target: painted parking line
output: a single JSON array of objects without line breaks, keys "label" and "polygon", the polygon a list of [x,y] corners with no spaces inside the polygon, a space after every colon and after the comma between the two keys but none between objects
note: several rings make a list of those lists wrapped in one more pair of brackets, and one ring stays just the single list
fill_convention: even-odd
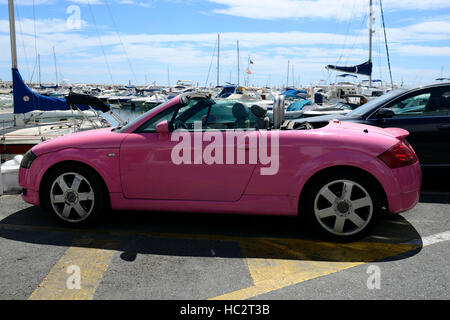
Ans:
[{"label": "painted parking line", "polygon": [[[17,230],[62,232],[87,235],[93,234],[106,236],[110,235],[121,236],[146,236],[154,238],[208,240],[235,242],[239,244],[249,271],[249,275],[253,281],[252,286],[210,298],[217,300],[225,300],[232,299],[237,300],[250,298],[308,280],[327,275],[356,266],[394,256],[418,249],[424,246],[444,241],[450,240],[450,231],[410,241],[406,243],[364,242],[344,243],[326,242],[314,240],[291,239],[283,238],[244,237],[201,234],[189,234],[107,230],[102,229],[92,230],[77,230],[40,226],[26,226],[1,224],[0,229]],[[97,286],[110,262],[118,241],[96,240],[85,240],[77,240],[67,251],[32,295],[29,299],[92,299]],[[79,263],[81,270],[85,269],[88,273],[84,277],[83,287],[81,291],[68,290],[65,286],[69,275],[65,271],[68,265]],[[78,241],[89,241],[83,244]]]},{"label": "painted parking line", "polygon": [[284,255],[290,255],[289,259],[277,259],[245,258],[253,282],[252,286],[218,296],[210,300],[240,300],[247,299],[308,280],[327,275],[363,264],[367,262],[378,260],[417,249],[421,246],[410,244],[397,244],[356,242],[348,244],[301,240],[282,240],[278,241],[264,242],[246,241],[240,242],[245,256],[250,257],[257,251],[262,252],[266,251],[267,256],[278,256],[282,251]]},{"label": "painted parking line", "polygon": [[434,244],[450,240],[450,231],[445,231],[447,232],[443,232],[428,236],[421,239],[419,239],[413,240],[408,243],[412,244],[418,244],[420,241],[423,247],[425,247]]},{"label": "painted parking line", "polygon": [[[92,299],[99,283],[111,262],[114,250],[118,245],[118,241],[114,241],[99,239],[77,239],[73,243],[67,250],[60,260],[56,263],[47,276],[29,297],[30,300],[87,300]],[[79,276],[79,279],[73,279],[78,282],[74,286],[72,280],[73,276]],[[79,274],[75,273],[79,270]]]}]

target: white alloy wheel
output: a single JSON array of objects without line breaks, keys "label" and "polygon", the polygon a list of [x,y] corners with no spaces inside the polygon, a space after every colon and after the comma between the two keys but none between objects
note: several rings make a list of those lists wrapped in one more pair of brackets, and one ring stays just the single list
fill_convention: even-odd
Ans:
[{"label": "white alloy wheel", "polygon": [[356,182],[349,180],[335,180],[322,187],[316,195],[314,203],[314,214],[317,221],[323,229],[337,236],[351,236],[363,231],[371,221],[374,213],[374,205],[373,200],[366,189]]},{"label": "white alloy wheel", "polygon": [[88,218],[94,209],[95,201],[95,194],[90,182],[84,176],[79,173],[71,172],[67,172],[59,175],[53,182],[50,189],[50,203],[55,213],[64,221],[72,223],[78,223]]}]

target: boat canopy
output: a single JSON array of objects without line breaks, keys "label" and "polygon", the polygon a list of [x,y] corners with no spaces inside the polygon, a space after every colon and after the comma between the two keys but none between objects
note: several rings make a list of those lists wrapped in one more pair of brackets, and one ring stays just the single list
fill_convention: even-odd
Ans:
[{"label": "boat canopy", "polygon": [[[21,76],[18,69],[12,68],[13,84],[14,114],[20,114],[30,112],[36,110],[46,111],[59,110],[71,110],[65,99],[61,98],[53,97],[49,97],[38,94],[34,92],[26,85]],[[88,110],[91,108],[86,105],[76,105],[81,110]]]},{"label": "boat canopy", "polygon": [[237,86],[233,85],[225,85],[222,90],[216,97],[217,98],[226,98],[235,93]]},{"label": "boat canopy", "polygon": [[302,110],[304,106],[311,105],[312,105],[312,101],[310,100],[298,100],[290,104],[286,110],[287,111],[300,111]]},{"label": "boat canopy", "polygon": [[43,89],[58,89],[59,87],[58,85],[52,86],[45,86],[41,84],[40,83],[40,88]]},{"label": "boat canopy", "polygon": [[331,70],[342,71],[342,72],[358,74],[369,76],[371,76],[372,72],[372,62],[368,61],[364,63],[356,66],[342,66],[328,65],[327,64],[326,69]]},{"label": "boat canopy", "polygon": [[71,92],[68,96],[64,97],[66,98],[66,103],[70,105],[88,105],[101,111],[105,113],[110,111],[110,107],[101,100],[98,98],[94,96],[85,94],[80,94]]},{"label": "boat canopy", "polygon": [[307,94],[307,92],[303,90],[297,90],[289,89],[291,90],[287,90],[284,92],[280,94],[283,95],[287,97],[293,97],[295,98],[302,97],[301,94]]},{"label": "boat canopy", "polygon": [[337,77],[352,77],[357,78],[357,76],[352,74],[339,74],[341,75],[337,75]]}]

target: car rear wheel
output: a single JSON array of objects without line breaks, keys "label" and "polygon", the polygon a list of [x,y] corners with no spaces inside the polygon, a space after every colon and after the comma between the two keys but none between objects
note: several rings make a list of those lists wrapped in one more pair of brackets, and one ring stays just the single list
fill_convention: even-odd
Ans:
[{"label": "car rear wheel", "polygon": [[58,168],[51,172],[43,189],[43,194],[44,208],[61,223],[71,226],[85,226],[92,225],[98,222],[107,208],[106,203],[106,192],[98,176],[89,170],[81,166],[75,165]]},{"label": "car rear wheel", "polygon": [[353,241],[365,236],[370,231],[373,226],[381,207],[380,197],[375,187],[364,177],[358,174],[346,173],[345,174],[333,173],[318,180],[311,186],[307,194],[306,206],[309,222],[324,235],[330,238],[347,241]]}]

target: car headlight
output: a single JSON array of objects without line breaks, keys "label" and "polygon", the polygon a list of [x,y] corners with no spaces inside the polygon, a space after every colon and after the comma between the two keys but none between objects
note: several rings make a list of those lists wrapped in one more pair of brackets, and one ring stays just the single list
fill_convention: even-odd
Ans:
[{"label": "car headlight", "polygon": [[30,168],[30,167],[33,162],[37,157],[30,149],[29,151],[27,151],[22,159],[20,166],[27,169]]}]

